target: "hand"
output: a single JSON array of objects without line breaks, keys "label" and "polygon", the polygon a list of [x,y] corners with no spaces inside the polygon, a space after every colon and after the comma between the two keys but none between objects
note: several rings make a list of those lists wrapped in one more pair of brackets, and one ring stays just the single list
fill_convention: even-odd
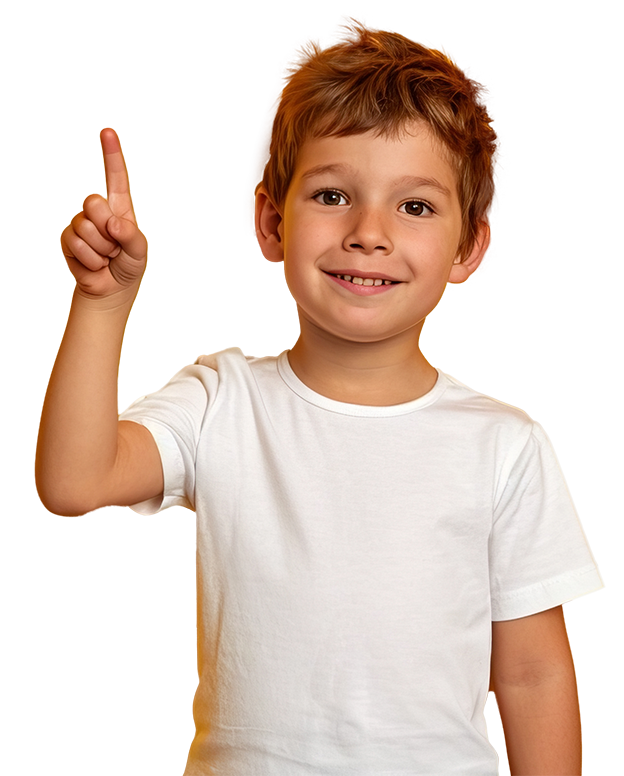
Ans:
[{"label": "hand", "polygon": [[84,210],[76,215],[61,237],[61,245],[70,270],[76,279],[78,292],[85,297],[102,299],[127,290],[135,294],[145,268],[147,253],[147,241],[137,226],[130,193],[128,175],[117,134],[111,129],[103,129],[100,135],[105,165],[107,192],[107,199],[97,195],[90,195],[84,202]]}]

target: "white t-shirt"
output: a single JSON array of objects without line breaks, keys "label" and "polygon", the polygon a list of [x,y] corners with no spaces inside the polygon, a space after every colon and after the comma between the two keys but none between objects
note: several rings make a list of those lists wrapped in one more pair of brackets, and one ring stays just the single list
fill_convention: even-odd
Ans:
[{"label": "white t-shirt", "polygon": [[135,403],[122,417],[144,424],[153,434],[162,456],[165,484],[164,499],[136,506],[143,514],[174,505],[188,506],[197,513],[199,685],[193,709],[197,728],[185,775],[222,774],[229,776],[379,775],[494,776],[499,758],[488,741],[483,711],[488,693],[492,620],[512,619],[542,611],[603,586],[544,430],[523,412],[475,392],[442,373],[430,393],[406,404],[376,407],[339,403],[313,392],[296,377],[284,352],[277,358],[245,358],[238,349],[207,356],[181,371],[160,391]]}]

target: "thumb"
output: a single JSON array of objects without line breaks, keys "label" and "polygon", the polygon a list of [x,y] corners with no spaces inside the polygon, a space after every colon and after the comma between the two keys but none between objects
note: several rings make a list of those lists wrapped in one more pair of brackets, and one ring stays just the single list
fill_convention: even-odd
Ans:
[{"label": "thumb", "polygon": [[130,256],[137,259],[141,259],[145,257],[147,253],[147,242],[145,237],[140,231],[135,223],[127,219],[112,215],[106,223],[106,229],[113,240],[119,244],[124,252]]}]

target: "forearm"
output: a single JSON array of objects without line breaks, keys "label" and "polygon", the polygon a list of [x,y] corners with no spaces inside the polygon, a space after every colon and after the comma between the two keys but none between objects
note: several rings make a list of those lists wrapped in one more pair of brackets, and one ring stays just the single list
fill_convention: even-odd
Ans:
[{"label": "forearm", "polygon": [[118,421],[117,388],[118,368],[124,330],[135,292],[119,294],[115,303],[110,300],[88,300],[75,292],[66,329],[50,380],[43,409],[36,456],[36,480],[41,499],[49,510],[62,514],[80,514],[99,505],[100,491],[106,484],[107,473],[111,471],[116,460],[118,445]]},{"label": "forearm", "polygon": [[522,685],[500,685],[495,691],[505,734],[511,776],[581,776],[581,729],[579,707],[573,666],[545,678],[537,678]]}]

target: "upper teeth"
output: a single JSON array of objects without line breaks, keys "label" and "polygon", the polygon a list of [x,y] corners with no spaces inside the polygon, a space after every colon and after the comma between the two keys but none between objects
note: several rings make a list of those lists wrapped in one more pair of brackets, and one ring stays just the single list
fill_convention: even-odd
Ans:
[{"label": "upper teeth", "polygon": [[348,275],[343,275],[337,274],[336,277],[353,283],[358,285],[371,286],[379,286],[383,284],[389,285],[393,282],[389,280],[383,280],[380,278],[369,278],[355,277]]}]

